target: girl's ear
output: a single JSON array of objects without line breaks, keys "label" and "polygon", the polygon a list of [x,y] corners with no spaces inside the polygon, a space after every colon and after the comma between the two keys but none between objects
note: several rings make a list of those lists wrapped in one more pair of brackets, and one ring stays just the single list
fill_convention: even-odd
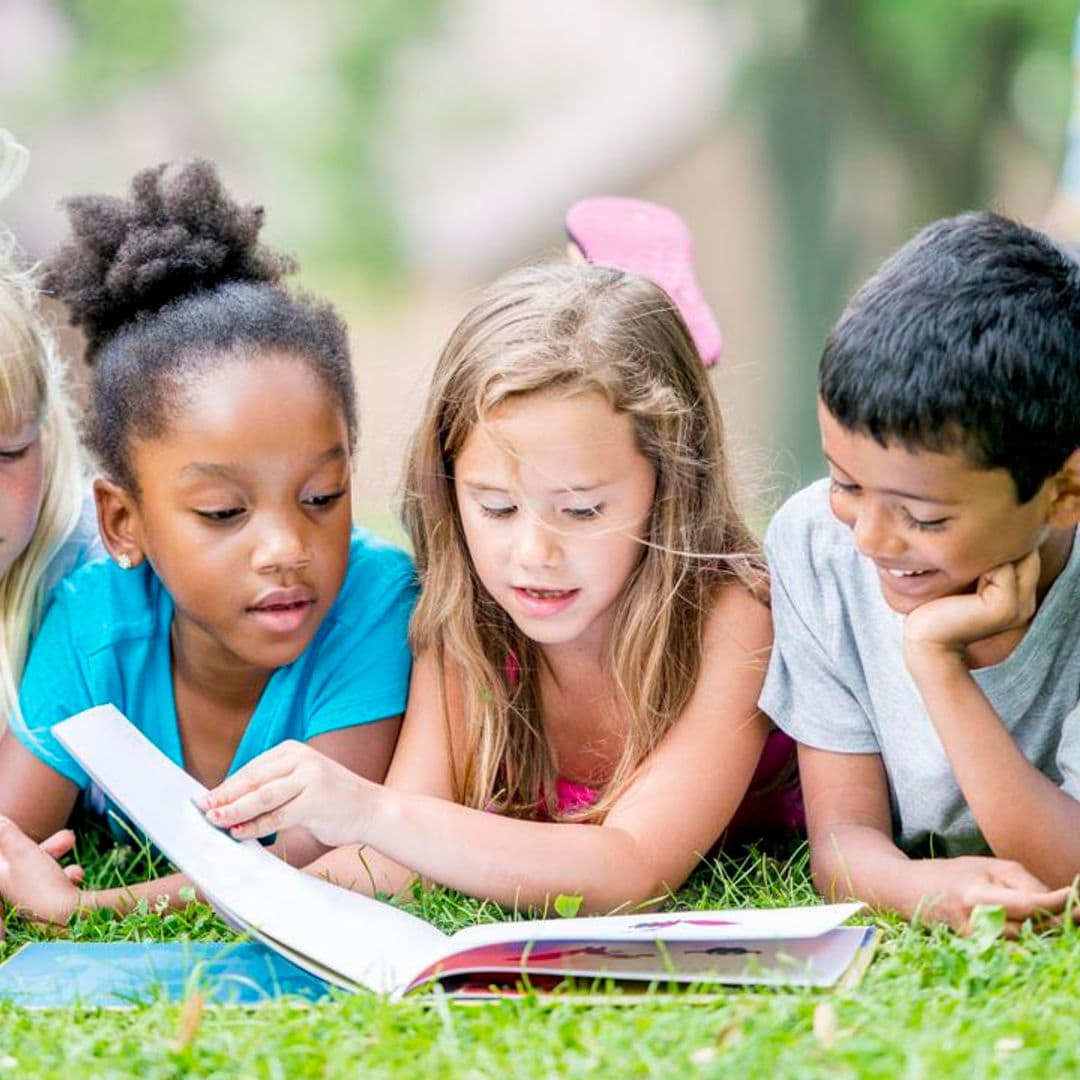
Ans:
[{"label": "girl's ear", "polygon": [[1070,455],[1063,467],[1053,479],[1055,488],[1050,507],[1048,523],[1055,528],[1068,528],[1080,523],[1080,447]]},{"label": "girl's ear", "polygon": [[145,557],[142,541],[141,517],[137,502],[128,490],[107,479],[99,478],[93,482],[93,488],[100,534],[104,545],[114,561],[124,569],[129,569],[139,564]]}]

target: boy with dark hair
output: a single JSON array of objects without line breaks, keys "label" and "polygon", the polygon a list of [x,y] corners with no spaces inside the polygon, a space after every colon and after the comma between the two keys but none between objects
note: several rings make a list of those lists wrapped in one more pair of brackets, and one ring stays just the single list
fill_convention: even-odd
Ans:
[{"label": "boy with dark hair", "polygon": [[1080,515],[1080,268],[1042,234],[993,214],[968,214],[932,224],[896,254],[853,298],[828,339],[820,365],[818,410],[829,477],[796,494],[776,515],[765,540],[772,574],[775,644],[760,706],[798,742],[815,883],[826,896],[849,896],[963,929],[977,904],[1003,904],[1011,932],[1030,916],[1062,912],[1080,862],[1080,546],[1074,542]]}]

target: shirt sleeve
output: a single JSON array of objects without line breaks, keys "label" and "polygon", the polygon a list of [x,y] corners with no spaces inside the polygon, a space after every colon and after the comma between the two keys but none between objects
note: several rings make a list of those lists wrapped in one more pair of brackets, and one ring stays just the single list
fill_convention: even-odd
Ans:
[{"label": "shirt sleeve", "polygon": [[62,746],[52,733],[52,725],[94,704],[78,648],[73,638],[69,605],[62,594],[50,607],[43,623],[33,642],[20,687],[20,715],[12,718],[11,727],[14,734],[37,758],[82,788],[88,785],[88,776]]},{"label": "shirt sleeve", "polygon": [[810,611],[796,600],[793,592],[810,595],[827,585],[818,580],[811,557],[806,554],[809,543],[807,536],[793,535],[790,526],[797,523],[774,523],[766,537],[766,551],[770,568],[774,642],[759,705],[778,727],[799,742],[818,749],[846,753],[880,753],[880,746],[867,716],[813,627],[824,625],[829,617],[825,611]]},{"label": "shirt sleeve", "polygon": [[376,581],[361,573],[357,585],[341,598],[340,608],[322,643],[309,690],[304,740],[328,732],[400,715],[405,711],[412,657],[408,645],[408,627],[417,592],[413,565],[405,554],[390,548],[378,553],[385,570]]},{"label": "shirt sleeve", "polygon": [[1061,790],[1080,802],[1080,703],[1067,716],[1063,724],[1061,737],[1057,751],[1056,764],[1062,779]]}]

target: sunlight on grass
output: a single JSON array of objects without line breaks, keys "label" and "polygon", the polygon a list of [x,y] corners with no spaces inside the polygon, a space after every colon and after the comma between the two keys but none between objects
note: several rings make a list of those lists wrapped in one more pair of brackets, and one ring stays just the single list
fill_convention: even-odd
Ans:
[{"label": "sunlight on grass", "polygon": [[[452,1006],[436,993],[395,1006],[372,995],[335,993],[315,1006],[279,1001],[247,1010],[160,1002],[131,1011],[66,1010],[32,1013],[0,1003],[0,1075],[69,1077],[75,1070],[96,1076],[218,1076],[453,1075],[523,1077],[566,1075],[836,1077],[1068,1075],[1080,1066],[1072,1022],[1080,976],[1080,935],[1073,927],[1043,938],[1028,930],[1013,944],[998,939],[991,919],[982,934],[964,940],[940,929],[911,928],[899,921],[866,916],[883,930],[877,957],[859,987],[823,993],[809,990],[734,989],[705,1004],[658,995],[639,1004],[603,1006],[525,999],[480,1006]],[[778,856],[755,850],[706,861],[669,903],[690,909],[815,903],[804,846]],[[184,911],[158,915],[147,904],[123,919],[102,911],[74,920],[69,933],[79,941],[224,940],[233,936],[205,905],[192,902]],[[105,833],[84,834],[80,853],[93,885],[110,885],[165,868],[150,851],[113,847]],[[495,906],[437,888],[415,893],[406,907],[447,931],[508,916]],[[46,934],[11,917],[0,957]]]}]

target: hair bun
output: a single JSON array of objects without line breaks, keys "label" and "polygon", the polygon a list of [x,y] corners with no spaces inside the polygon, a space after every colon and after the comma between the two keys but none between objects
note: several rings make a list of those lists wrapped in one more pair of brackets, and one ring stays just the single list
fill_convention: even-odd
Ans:
[{"label": "hair bun", "polygon": [[101,196],[79,196],[66,201],[72,239],[48,260],[41,282],[44,290],[67,304],[72,324],[82,328],[88,339],[87,359],[91,361],[99,348],[124,325],[179,298],[232,281],[273,283],[296,268],[293,260],[259,245],[258,235],[264,217],[261,206],[237,204],[224,189],[212,164],[198,159],[173,171],[164,165],[140,171],[133,180],[130,199]]}]

